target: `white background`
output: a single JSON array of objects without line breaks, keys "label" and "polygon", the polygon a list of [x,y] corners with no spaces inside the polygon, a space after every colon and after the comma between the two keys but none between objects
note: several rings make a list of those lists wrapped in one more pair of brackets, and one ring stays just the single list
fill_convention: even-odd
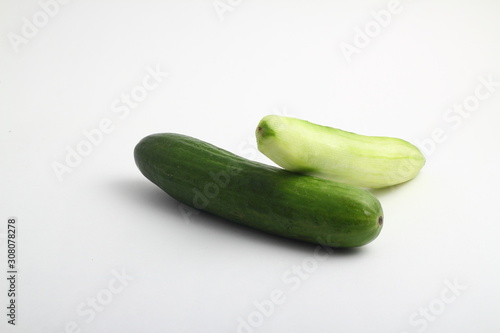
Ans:
[{"label": "white background", "polygon": [[[498,195],[500,80],[500,5],[498,1],[284,1],[89,1],[73,0],[66,4],[46,1],[1,1],[0,79],[1,135],[0,247],[2,272],[7,272],[6,233],[8,217],[18,218],[18,290],[16,327],[7,324],[7,279],[0,276],[1,332],[413,332],[499,332],[500,295],[500,219]],[[247,158],[273,164],[255,149],[254,129],[261,118],[270,113],[292,116],[362,134],[401,137],[419,146],[427,155],[427,164],[415,180],[396,188],[374,191],[385,209],[385,226],[377,240],[355,251],[336,251],[324,258],[322,248],[268,235],[203,214],[187,211],[142,176],[133,162],[133,147],[143,136],[158,132],[175,132],[194,136]],[[141,89],[143,81],[155,70],[161,72],[153,90]],[[67,166],[68,153],[80,147],[87,155]],[[141,98],[129,109],[120,99],[132,93]],[[94,130],[107,121],[108,131],[100,139]],[[72,172],[56,173],[53,165],[66,165]],[[278,304],[271,304],[272,295],[281,295]],[[95,133],[92,146],[84,133]],[[360,35],[367,28],[371,37]]]}]

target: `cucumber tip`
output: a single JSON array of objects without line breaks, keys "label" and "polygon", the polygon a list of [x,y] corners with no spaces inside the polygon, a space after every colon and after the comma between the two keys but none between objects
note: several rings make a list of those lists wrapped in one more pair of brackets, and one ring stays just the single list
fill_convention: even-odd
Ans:
[{"label": "cucumber tip", "polygon": [[380,217],[379,215],[378,222],[379,227],[382,227],[383,223],[383,216],[381,215]]}]

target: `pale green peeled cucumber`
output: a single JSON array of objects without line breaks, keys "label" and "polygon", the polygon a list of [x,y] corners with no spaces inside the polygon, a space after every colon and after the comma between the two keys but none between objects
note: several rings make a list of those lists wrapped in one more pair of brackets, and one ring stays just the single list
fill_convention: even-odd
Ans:
[{"label": "pale green peeled cucumber", "polygon": [[399,138],[361,135],[330,127],[320,125],[296,118],[273,115],[268,115],[261,120],[256,130],[258,149],[277,164],[287,170],[328,179],[365,188],[381,188],[398,184],[411,180],[417,175],[425,163],[425,158],[419,149],[410,143]]}]

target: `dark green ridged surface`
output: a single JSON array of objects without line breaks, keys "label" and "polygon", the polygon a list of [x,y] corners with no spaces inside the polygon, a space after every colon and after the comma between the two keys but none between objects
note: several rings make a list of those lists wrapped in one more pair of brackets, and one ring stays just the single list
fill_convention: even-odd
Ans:
[{"label": "dark green ridged surface", "polygon": [[278,168],[245,159],[200,140],[188,136],[172,133],[163,133],[147,136],[136,145],[134,152],[135,161],[143,175],[175,199],[185,204],[225,218],[231,221],[285,237],[335,247],[355,247],[365,245],[377,237],[382,227],[383,213],[379,201],[366,190],[310,176],[301,175]]}]

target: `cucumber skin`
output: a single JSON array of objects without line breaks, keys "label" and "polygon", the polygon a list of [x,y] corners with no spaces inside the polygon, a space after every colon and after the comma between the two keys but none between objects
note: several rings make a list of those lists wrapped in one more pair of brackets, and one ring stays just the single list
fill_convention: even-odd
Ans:
[{"label": "cucumber skin", "polygon": [[382,228],[383,212],[379,201],[368,191],[351,186],[315,177],[302,175],[264,164],[248,160],[205,142],[188,136],[172,133],[161,133],[147,136],[138,143],[134,150],[135,162],[143,175],[175,199],[184,204],[222,217],[234,222],[280,236],[333,247],[358,247],[369,243],[378,236]]},{"label": "cucumber skin", "polygon": [[335,128],[320,125],[296,118],[272,115],[263,118],[259,123],[256,130],[258,149],[278,165],[290,171],[311,175],[365,188],[382,188],[406,182],[414,178],[425,164],[425,157],[417,147],[406,141],[398,138],[362,135]]}]

